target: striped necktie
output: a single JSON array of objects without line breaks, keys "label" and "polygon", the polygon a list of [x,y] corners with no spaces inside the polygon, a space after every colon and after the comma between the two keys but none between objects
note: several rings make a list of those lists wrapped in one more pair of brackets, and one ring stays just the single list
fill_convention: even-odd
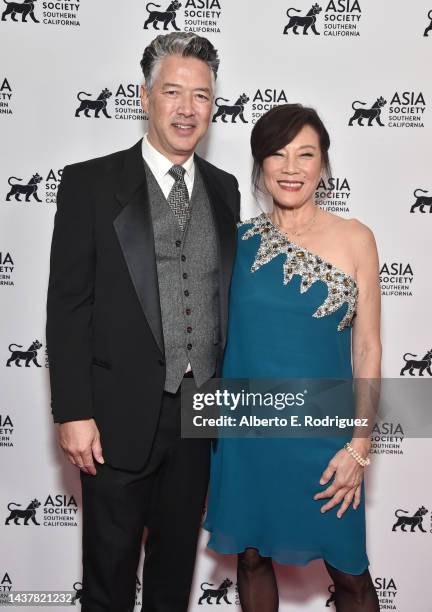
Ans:
[{"label": "striped necktie", "polygon": [[184,178],[185,170],[183,166],[179,165],[173,165],[168,172],[173,177],[175,181],[168,196],[167,201],[178,222],[181,229],[183,232],[190,215],[189,196],[186,184]]}]

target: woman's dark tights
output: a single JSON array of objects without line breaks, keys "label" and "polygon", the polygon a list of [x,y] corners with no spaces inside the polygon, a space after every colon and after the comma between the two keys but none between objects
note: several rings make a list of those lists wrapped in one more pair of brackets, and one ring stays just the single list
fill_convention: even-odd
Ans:
[{"label": "woman's dark tights", "polygon": [[[237,582],[242,612],[277,612],[279,604],[278,589],[271,558],[261,556],[255,548],[249,548],[238,555]],[[362,575],[352,575],[338,570],[325,562],[325,566],[335,586],[335,606],[337,612],[379,612],[379,601],[368,569]]]},{"label": "woman's dark tights", "polygon": [[325,562],[326,568],[335,585],[334,601],[337,612],[379,612],[380,608],[376,591],[374,587],[372,579],[368,570],[359,575],[355,575],[349,574],[337,569]]},{"label": "woman's dark tights", "polygon": [[277,612],[279,603],[278,589],[271,558],[260,556],[258,552],[255,548],[247,548],[243,553],[238,554],[237,581],[240,601],[243,612]]}]

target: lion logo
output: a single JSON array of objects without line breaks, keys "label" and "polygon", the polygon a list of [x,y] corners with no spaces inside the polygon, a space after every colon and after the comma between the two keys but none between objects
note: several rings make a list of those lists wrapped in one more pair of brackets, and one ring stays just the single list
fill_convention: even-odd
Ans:
[{"label": "lion logo", "polygon": [[21,367],[20,360],[25,360],[25,367],[30,367],[31,360],[37,367],[42,367],[37,361],[37,352],[43,345],[36,339],[31,345],[27,351],[13,350],[12,351],[11,346],[16,346],[22,349],[22,345],[18,345],[12,342],[8,347],[12,354],[5,365],[10,368],[11,362],[15,362],[15,366]]},{"label": "lion logo", "polygon": [[383,97],[379,97],[376,101],[371,108],[367,109],[355,107],[354,105],[357,104],[365,105],[366,103],[359,101],[353,102],[352,107],[354,111],[354,115],[350,118],[349,122],[349,126],[353,126],[353,121],[357,121],[359,126],[363,126],[362,119],[368,119],[368,126],[372,126],[372,121],[375,120],[380,126],[384,126],[380,119],[381,109],[387,102]]},{"label": "lion logo", "polygon": [[415,203],[411,206],[410,213],[414,213],[417,207],[421,213],[426,213],[424,207],[429,206],[429,213],[432,213],[432,196],[421,196],[416,192],[428,193],[427,190],[420,189],[416,189],[413,194],[416,199]]},{"label": "lion logo", "polygon": [[223,122],[227,124],[226,117],[227,115],[231,115],[231,123],[235,123],[238,116],[244,123],[248,123],[243,114],[244,106],[250,99],[247,95],[243,93],[238,98],[233,106],[227,105],[219,105],[217,101],[222,100],[227,103],[229,100],[219,97],[215,101],[215,103],[218,108],[212,119],[212,122],[216,122],[217,118],[221,117]]},{"label": "lion logo", "polygon": [[146,9],[149,15],[143,27],[145,29],[147,29],[148,25],[153,23],[154,29],[159,30],[158,25],[159,22],[163,22],[164,24],[163,30],[167,30],[170,23],[176,31],[180,31],[180,29],[177,25],[175,20],[176,18],[176,11],[180,9],[181,3],[176,0],[173,0],[165,11],[149,10],[149,6],[152,5],[158,8],[162,7],[152,2],[147,3]]},{"label": "lion logo", "polygon": [[322,7],[315,3],[308,12],[306,16],[292,15],[291,16],[290,11],[302,12],[299,10],[294,8],[290,8],[286,11],[286,15],[289,17],[289,21],[283,30],[283,34],[288,34],[288,30],[292,29],[294,34],[298,35],[299,33],[297,30],[298,27],[303,27],[303,35],[308,35],[308,30],[309,28],[313,31],[315,35],[320,35],[315,26],[316,22],[317,15],[322,11]]},{"label": "lion logo", "polygon": [[208,588],[204,588],[204,585],[211,587],[215,586],[211,583],[203,582],[200,586],[203,592],[203,593],[198,602],[201,606],[204,600],[209,604],[214,603],[210,600],[215,597],[216,601],[216,604],[220,604],[222,599],[228,604],[233,604],[228,599],[228,590],[234,583],[227,577],[220,585],[218,589]]},{"label": "lion logo", "polygon": [[419,370],[419,376],[423,376],[424,369],[425,371],[426,369],[430,376],[432,376],[431,366],[432,356],[432,350],[429,350],[424,356],[421,360],[407,359],[408,354],[412,357],[416,357],[418,356],[410,353],[404,354],[403,358],[406,363],[401,370],[400,375],[404,377],[404,372],[408,370],[411,376],[415,376],[414,370],[417,369]]},{"label": "lion logo", "polygon": [[17,13],[22,15],[21,22],[27,22],[27,16],[30,16],[32,20],[36,23],[40,23],[34,14],[34,5],[36,0],[26,0],[22,3],[14,2],[10,2],[7,0],[2,0],[8,5],[2,14],[2,21],[6,21],[6,16],[11,15],[11,20],[17,22],[16,15]]},{"label": "lion logo", "polygon": [[78,100],[81,102],[75,113],[75,117],[79,117],[81,112],[84,111],[84,115],[89,118],[92,116],[89,114],[90,110],[94,111],[94,117],[99,119],[99,113],[102,111],[106,118],[111,118],[107,111],[107,99],[113,95],[106,87],[99,95],[96,100],[83,100],[80,96],[84,95],[87,96],[93,95],[85,92],[79,92],[77,95]]},{"label": "lion logo", "polygon": [[14,196],[17,201],[21,202],[20,195],[25,195],[25,201],[29,203],[31,195],[38,203],[43,201],[37,196],[38,185],[44,178],[37,173],[30,178],[27,184],[23,184],[11,183],[12,180],[21,181],[23,179],[15,177],[11,177],[8,179],[8,183],[12,188],[6,196],[6,201],[10,201],[10,197]]},{"label": "lion logo", "polygon": [[395,511],[395,515],[398,519],[392,528],[392,531],[396,531],[396,527],[400,526],[402,531],[406,531],[405,527],[408,525],[410,526],[410,531],[414,532],[415,527],[418,527],[422,532],[427,533],[427,531],[422,527],[423,516],[427,514],[428,510],[422,505],[416,512],[413,516],[401,516],[398,514],[399,512],[408,513],[408,511],[403,510],[399,509]]},{"label": "lion logo", "polygon": [[36,510],[41,504],[37,499],[33,499],[29,504],[26,509],[22,510],[16,508],[14,509],[10,506],[22,506],[19,504],[12,502],[7,505],[8,510],[10,511],[10,515],[5,519],[5,523],[7,526],[12,519],[15,525],[20,525],[23,523],[19,523],[19,519],[24,519],[24,525],[28,525],[28,521],[30,520],[36,525],[40,525],[36,519]]},{"label": "lion logo", "polygon": [[424,36],[427,37],[432,29],[432,8],[428,13],[428,18],[430,19],[430,23],[429,24],[426,28],[424,32]]},{"label": "lion logo", "polygon": [[71,605],[75,605],[76,601],[81,602],[83,588],[82,590],[82,583],[78,581],[73,584],[73,588],[75,592],[71,602]]},{"label": "lion logo", "polygon": [[328,587],[328,591],[330,595],[326,602],[325,607],[330,607],[330,603],[334,603],[335,601],[335,586],[336,585],[332,584]]}]

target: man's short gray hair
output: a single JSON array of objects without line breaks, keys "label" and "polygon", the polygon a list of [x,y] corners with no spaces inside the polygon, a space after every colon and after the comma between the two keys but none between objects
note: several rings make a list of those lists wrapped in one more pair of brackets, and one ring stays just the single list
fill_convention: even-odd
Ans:
[{"label": "man's short gray hair", "polygon": [[188,32],[173,32],[165,35],[158,35],[145,49],[140,64],[144,75],[146,89],[150,90],[153,84],[158,69],[162,59],[167,56],[172,55],[179,55],[185,57],[194,57],[203,61],[208,65],[215,80],[216,80],[219,63],[218,53],[210,41],[204,37],[199,36]]}]

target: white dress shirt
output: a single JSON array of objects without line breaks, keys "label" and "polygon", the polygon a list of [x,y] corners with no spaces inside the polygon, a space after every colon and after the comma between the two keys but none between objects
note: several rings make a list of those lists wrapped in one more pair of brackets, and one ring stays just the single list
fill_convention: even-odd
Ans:
[{"label": "white dress shirt", "polygon": [[[145,161],[148,165],[166,198],[167,198],[175,181],[173,177],[168,173],[170,169],[174,164],[151,144],[148,139],[148,132],[143,136],[142,145],[142,155]],[[182,165],[185,169],[184,180],[189,194],[189,198],[191,198],[194,181],[195,166],[193,153]]]}]

